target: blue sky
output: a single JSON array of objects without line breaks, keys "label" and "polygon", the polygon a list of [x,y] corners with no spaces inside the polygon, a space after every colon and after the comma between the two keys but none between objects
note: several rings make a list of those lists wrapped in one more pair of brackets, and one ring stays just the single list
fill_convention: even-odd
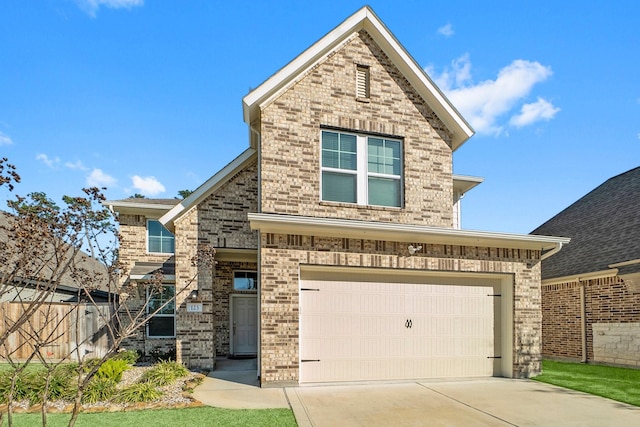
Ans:
[{"label": "blue sky", "polygon": [[[194,189],[248,147],[248,130],[242,119],[241,98],[362,6],[355,1],[315,2],[120,0],[4,0],[0,6],[0,155],[16,165],[23,180],[16,192],[44,191],[57,202],[63,194],[76,195],[87,185],[106,186],[109,199],[120,199],[139,192],[149,197],[174,198],[181,189]],[[485,177],[485,181],[463,199],[463,228],[526,234],[605,180],[640,165],[639,2],[551,1],[370,1],[370,6],[421,66],[428,72],[477,131],[454,155],[454,173]],[[3,189],[0,198],[10,197]]]}]

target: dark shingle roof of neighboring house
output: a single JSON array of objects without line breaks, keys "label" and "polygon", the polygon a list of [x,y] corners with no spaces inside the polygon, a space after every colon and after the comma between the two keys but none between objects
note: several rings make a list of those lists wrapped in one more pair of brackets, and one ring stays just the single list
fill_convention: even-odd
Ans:
[{"label": "dark shingle roof of neighboring house", "polygon": [[[90,286],[92,295],[96,301],[107,301],[109,290],[109,279],[106,266],[96,259],[81,251],[75,254],[75,260],[74,264],[79,268],[85,270],[87,274],[92,276],[92,282],[89,284],[81,284],[78,279],[72,271],[64,272],[61,276],[55,275],[57,279],[56,291],[59,293],[69,295],[72,301],[77,295],[78,291],[81,286]],[[56,269],[55,261],[53,261],[53,248],[49,254],[43,254],[50,258],[45,267],[39,274],[38,278],[18,276],[14,279],[19,280],[20,285],[29,287],[52,279],[52,271]],[[10,232],[8,231],[16,217],[9,213],[4,211],[0,211],[0,242],[6,243],[8,246],[6,250],[11,251],[13,250]],[[6,262],[0,264],[0,275],[5,274],[14,274],[10,271],[15,267],[18,254],[5,253],[6,258]],[[51,245],[47,245],[51,249]]]},{"label": "dark shingle roof of neighboring house", "polygon": [[531,234],[571,237],[571,242],[563,247],[561,251],[543,262],[542,273],[543,279],[569,276],[607,270],[611,264],[640,259],[640,166],[611,178],[534,230]]}]

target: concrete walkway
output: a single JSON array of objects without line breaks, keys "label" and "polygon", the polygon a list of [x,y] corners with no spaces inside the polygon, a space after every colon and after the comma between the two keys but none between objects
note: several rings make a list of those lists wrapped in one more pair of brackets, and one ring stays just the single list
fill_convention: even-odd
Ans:
[{"label": "concrete walkway", "polygon": [[256,371],[248,361],[230,361],[229,365],[220,364],[192,394],[195,398],[207,405],[235,409],[291,408],[299,426],[387,426],[392,425],[415,426],[595,426],[640,426],[640,408],[606,399],[529,380],[518,380],[495,378],[468,380],[424,381],[400,383],[353,385],[329,385],[282,388],[258,388]]},{"label": "concrete walkway", "polygon": [[236,360],[220,359],[216,364],[217,369],[213,371],[204,379],[203,383],[196,387],[192,395],[196,399],[206,405],[232,409],[249,409],[290,408],[283,388],[260,388],[257,376],[256,359]]}]

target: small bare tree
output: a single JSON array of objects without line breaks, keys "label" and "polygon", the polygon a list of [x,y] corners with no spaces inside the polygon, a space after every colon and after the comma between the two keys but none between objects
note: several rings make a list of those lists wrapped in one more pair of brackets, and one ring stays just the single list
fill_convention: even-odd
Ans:
[{"label": "small bare tree", "polygon": [[[31,193],[26,197],[16,196],[7,202],[10,212],[0,212],[0,301],[12,301],[12,314],[3,316],[0,325],[0,356],[13,367],[8,390],[5,397],[8,403],[7,419],[9,426],[13,425],[13,411],[16,400],[20,399],[18,384],[32,362],[37,362],[46,369],[42,394],[36,398],[42,403],[42,426],[47,425],[47,402],[58,397],[53,392],[56,379],[61,369],[72,366],[77,379],[73,396],[73,408],[68,426],[74,426],[81,408],[83,395],[91,379],[102,363],[117,352],[125,341],[146,325],[150,318],[170,304],[197,279],[197,275],[176,288],[174,295],[152,311],[147,310],[148,302],[162,291],[164,278],[161,272],[157,272],[152,279],[144,283],[144,296],[140,297],[132,286],[120,279],[127,273],[118,261],[117,252],[119,238],[113,213],[101,204],[105,199],[100,188],[88,188],[81,197],[64,197],[62,209],[42,193]],[[93,337],[80,334],[88,308],[99,317],[100,333],[107,337],[99,362],[87,365],[86,346]],[[15,169],[5,158],[0,160],[0,190],[6,188],[11,194],[20,178]],[[198,271],[213,267],[215,260],[215,248],[199,247],[196,255],[192,260]],[[55,309],[63,290],[67,293],[62,311]],[[54,354],[50,349],[58,345],[58,351]],[[107,302],[97,298],[99,292]],[[61,341],[67,345],[59,349]],[[68,365],[73,359],[77,365]]]}]

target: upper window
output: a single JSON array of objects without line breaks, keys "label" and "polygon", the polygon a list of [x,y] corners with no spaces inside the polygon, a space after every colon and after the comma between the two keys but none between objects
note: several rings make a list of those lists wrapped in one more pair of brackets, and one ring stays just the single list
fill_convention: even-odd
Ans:
[{"label": "upper window", "polygon": [[148,240],[148,252],[153,253],[174,253],[174,235],[170,232],[157,220],[147,220]]},{"label": "upper window", "polygon": [[163,285],[160,287],[149,287],[147,290],[147,313],[154,315],[148,319],[147,327],[147,336],[157,338],[175,337],[175,285]]},{"label": "upper window", "polygon": [[234,290],[256,290],[258,281],[257,278],[257,271],[235,271],[233,285],[234,283]]},{"label": "upper window", "polygon": [[370,205],[398,207],[402,207],[402,143],[398,140],[357,134],[353,134],[330,131],[322,131],[322,200]]}]

